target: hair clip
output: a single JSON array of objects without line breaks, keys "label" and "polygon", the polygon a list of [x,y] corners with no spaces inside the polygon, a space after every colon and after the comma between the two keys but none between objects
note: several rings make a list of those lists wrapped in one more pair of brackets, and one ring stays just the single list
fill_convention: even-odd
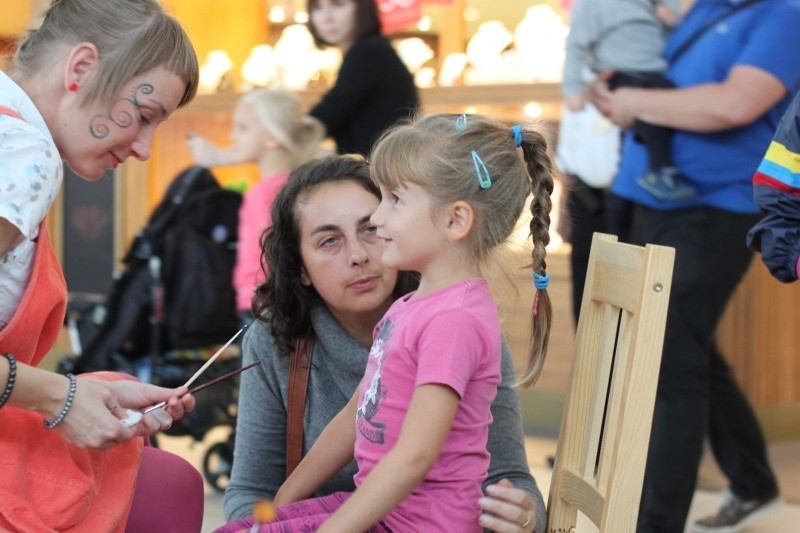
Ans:
[{"label": "hair clip", "polygon": [[517,124],[511,127],[511,133],[515,143],[515,147],[521,147],[523,141],[523,137],[522,128],[519,124]]},{"label": "hair clip", "polygon": [[533,277],[534,285],[537,290],[547,290],[550,278],[549,274],[541,274],[534,272]]},{"label": "hair clip", "polygon": [[471,150],[471,155],[477,179],[479,184],[482,189],[487,189],[492,185],[490,174],[487,168],[475,150]]},{"label": "hair clip", "polygon": [[456,120],[455,125],[455,129],[458,133],[462,131],[466,128],[467,124],[467,115],[465,114],[461,114]]}]

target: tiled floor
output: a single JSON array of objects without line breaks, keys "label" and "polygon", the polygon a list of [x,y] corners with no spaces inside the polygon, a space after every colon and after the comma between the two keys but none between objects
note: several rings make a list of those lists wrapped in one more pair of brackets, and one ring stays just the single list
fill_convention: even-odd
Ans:
[{"label": "tiled floor", "polygon": [[[529,464],[532,472],[546,500],[550,482],[551,472],[547,465],[547,457],[552,456],[555,450],[555,439],[529,437],[526,441]],[[210,432],[203,443],[193,443],[190,437],[161,437],[159,441],[162,447],[186,458],[198,467],[208,446],[225,439],[226,435],[224,428]],[[746,530],[747,533],[770,533],[800,531],[800,503],[786,503],[778,512]],[[788,472],[798,473],[797,464],[800,459],[800,443],[779,444],[780,453],[773,453],[772,446],[770,451],[773,465],[780,475]],[[222,495],[207,486],[203,532],[210,532],[224,522],[222,510]],[[719,491],[698,490],[695,494],[689,518],[689,522],[715,511],[719,502]],[[597,530],[587,519],[580,517],[576,533],[593,532]],[[791,485],[795,487],[800,485],[800,479],[788,479],[783,476],[780,480],[782,486]]]}]

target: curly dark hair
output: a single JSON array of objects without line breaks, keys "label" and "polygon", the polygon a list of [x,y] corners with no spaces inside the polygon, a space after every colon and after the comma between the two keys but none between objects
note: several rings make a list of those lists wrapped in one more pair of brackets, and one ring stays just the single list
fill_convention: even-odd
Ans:
[{"label": "curly dark hair", "polygon": [[[295,169],[274,201],[271,211],[272,225],[262,234],[261,241],[262,255],[261,259],[262,267],[267,273],[265,281],[256,289],[252,307],[253,315],[259,320],[269,325],[279,354],[287,357],[293,352],[295,341],[311,340],[314,336],[310,315],[313,304],[322,300],[315,288],[301,284],[302,264],[300,249],[299,219],[296,206],[315,189],[326,184],[353,180],[380,200],[380,190],[371,180],[368,166],[363,157],[355,155],[337,155],[310,161]],[[395,298],[414,290],[419,282],[416,273],[400,272],[394,293]]]}]

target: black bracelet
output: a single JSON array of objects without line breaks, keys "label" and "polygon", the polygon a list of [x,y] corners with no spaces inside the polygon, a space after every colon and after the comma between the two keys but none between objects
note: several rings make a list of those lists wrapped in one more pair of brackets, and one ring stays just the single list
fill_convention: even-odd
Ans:
[{"label": "black bracelet", "polygon": [[72,405],[76,391],[77,385],[77,378],[71,373],[66,375],[70,382],[69,392],[64,406],[56,418],[51,422],[44,421],[44,427],[51,430],[55,428],[63,422],[69,411]]},{"label": "black bracelet", "polygon": [[4,353],[3,356],[8,360],[9,366],[9,373],[6,385],[3,393],[0,397],[0,407],[4,406],[7,402],[13,389],[16,377],[16,360],[12,353]]}]

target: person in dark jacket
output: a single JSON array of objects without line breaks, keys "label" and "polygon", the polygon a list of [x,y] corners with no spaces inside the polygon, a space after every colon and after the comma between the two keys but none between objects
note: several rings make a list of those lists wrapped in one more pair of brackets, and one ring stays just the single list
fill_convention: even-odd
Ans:
[{"label": "person in dark jacket", "polygon": [[783,282],[794,282],[800,277],[800,182],[798,178],[800,164],[800,93],[798,93],[782,118],[771,143],[753,178],[754,197],[759,208],[765,215],[747,234],[747,245],[761,254],[763,261],[775,278]]},{"label": "person in dark jacket", "polygon": [[343,60],[334,85],[310,111],[310,115],[320,120],[324,125],[328,134],[336,143],[338,153],[357,153],[367,156],[376,140],[387,127],[414,114],[420,103],[413,77],[389,42],[382,34],[375,0],[309,0],[309,28],[318,48],[337,47],[343,51]]}]

